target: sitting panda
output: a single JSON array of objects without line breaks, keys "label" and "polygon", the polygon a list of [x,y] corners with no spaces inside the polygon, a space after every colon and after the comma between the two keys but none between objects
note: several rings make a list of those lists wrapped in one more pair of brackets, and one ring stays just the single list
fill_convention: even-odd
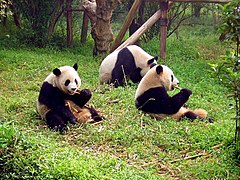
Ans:
[{"label": "sitting panda", "polygon": [[[169,115],[175,119],[179,120],[185,117],[191,120],[197,119],[204,120],[207,116],[207,111],[201,109],[197,109],[193,111],[183,106],[188,100],[192,92],[188,89],[185,88],[181,89],[179,93],[171,97],[166,92],[173,90],[179,83],[178,79],[174,75],[171,69],[164,65],[156,65],[150,69],[140,82],[136,91],[135,98],[136,107],[144,112],[151,113],[154,117],[159,118],[163,118]],[[213,120],[209,118],[208,121],[213,123]]]},{"label": "sitting panda", "polygon": [[156,64],[156,59],[157,61],[158,57],[154,57],[150,55],[141,48],[136,45],[130,45],[120,50],[117,50],[108,55],[102,62],[100,66],[99,73],[100,84],[106,83],[110,84],[114,84],[114,87],[123,86],[129,78],[133,83],[138,83],[150,68],[151,64]]},{"label": "sitting panda", "polygon": [[[93,120],[98,121],[102,120],[102,117],[100,117],[95,109],[85,105],[90,99],[92,95],[89,89],[84,89],[80,91],[79,88],[81,84],[81,80],[77,72],[78,66],[76,63],[73,67],[68,66],[64,66],[54,69],[51,74],[49,74],[43,83],[40,91],[37,103],[37,110],[41,117],[46,121],[49,128],[57,130],[62,131],[66,130],[67,123],[75,124],[77,120],[81,119],[85,119],[91,115]],[[78,110],[81,109],[83,113],[76,113],[78,117],[75,117],[72,109],[73,105],[79,106]]]}]

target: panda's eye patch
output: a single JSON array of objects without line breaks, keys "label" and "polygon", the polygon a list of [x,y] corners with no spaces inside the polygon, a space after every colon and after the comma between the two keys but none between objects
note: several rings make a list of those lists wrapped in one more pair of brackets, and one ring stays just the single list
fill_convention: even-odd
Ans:
[{"label": "panda's eye patch", "polygon": [[68,86],[70,84],[70,80],[66,80],[64,84],[66,86]]},{"label": "panda's eye patch", "polygon": [[77,78],[76,80],[75,78],[75,83],[78,84]]},{"label": "panda's eye patch", "polygon": [[173,82],[174,78],[172,74],[171,77],[171,82]]}]

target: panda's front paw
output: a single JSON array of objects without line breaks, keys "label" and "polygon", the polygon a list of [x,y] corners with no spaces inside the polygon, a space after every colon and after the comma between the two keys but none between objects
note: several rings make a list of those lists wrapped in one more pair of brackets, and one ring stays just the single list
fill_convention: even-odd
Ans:
[{"label": "panda's front paw", "polygon": [[81,91],[81,95],[83,95],[85,97],[91,97],[92,95],[91,91],[88,89],[84,89],[82,90]]},{"label": "panda's front paw", "polygon": [[186,88],[181,89],[181,92],[185,95],[189,97],[192,93],[192,91]]}]

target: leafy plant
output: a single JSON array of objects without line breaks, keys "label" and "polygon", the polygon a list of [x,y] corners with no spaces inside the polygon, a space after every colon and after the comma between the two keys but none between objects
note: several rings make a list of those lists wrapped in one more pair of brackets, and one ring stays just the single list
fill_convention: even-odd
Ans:
[{"label": "leafy plant", "polygon": [[223,22],[219,29],[221,33],[220,40],[227,40],[231,43],[235,44],[236,45],[235,50],[231,52],[227,51],[225,56],[222,56],[223,60],[224,61],[220,64],[213,64],[211,65],[216,74],[220,80],[229,90],[231,94],[229,95],[234,99],[235,103],[235,107],[236,115],[235,117],[236,121],[236,126],[235,141],[237,144],[237,148],[239,152],[240,150],[240,62],[239,55],[240,33],[240,10],[239,1],[235,0],[230,3],[223,5],[219,5],[223,11],[222,15],[223,21]]}]

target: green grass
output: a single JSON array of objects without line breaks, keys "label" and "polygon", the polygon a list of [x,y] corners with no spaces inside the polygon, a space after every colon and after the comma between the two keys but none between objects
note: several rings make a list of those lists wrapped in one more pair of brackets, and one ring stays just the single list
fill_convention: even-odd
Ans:
[{"label": "green grass", "polygon": [[[102,57],[92,57],[92,41],[75,49],[67,49],[60,51],[48,48],[44,49],[28,48],[7,48],[1,45],[0,54],[0,123],[0,169],[1,173],[0,179],[117,179],[239,179],[239,159],[235,158],[234,134],[235,130],[234,113],[230,106],[231,100],[227,98],[227,91],[215,78],[211,77],[207,63],[219,61],[218,57],[225,52],[225,47],[217,41],[217,36],[210,31],[205,32],[200,26],[191,30],[189,28],[180,30],[180,40],[173,36],[168,39],[167,60],[163,63],[171,67],[180,82],[180,86],[191,89],[193,93],[187,105],[191,108],[204,108],[209,112],[209,116],[216,120],[211,124],[199,121],[192,122],[185,120],[178,122],[170,118],[158,121],[139,111],[135,108],[134,99],[136,85],[131,85],[114,89],[105,85],[99,85],[98,76],[98,70]],[[62,134],[49,130],[36,112],[36,102],[42,81],[56,67],[64,65],[73,65],[76,61],[79,65],[79,73],[82,80],[82,88],[89,88],[93,93],[93,97],[90,102],[105,116],[105,121],[97,125],[86,124],[82,126],[70,126],[67,133]],[[157,38],[142,46],[151,54],[159,55],[159,42]],[[119,99],[118,103],[110,104],[109,101]],[[198,157],[189,159],[183,158],[198,155]],[[178,93],[176,90],[170,94]]]}]

